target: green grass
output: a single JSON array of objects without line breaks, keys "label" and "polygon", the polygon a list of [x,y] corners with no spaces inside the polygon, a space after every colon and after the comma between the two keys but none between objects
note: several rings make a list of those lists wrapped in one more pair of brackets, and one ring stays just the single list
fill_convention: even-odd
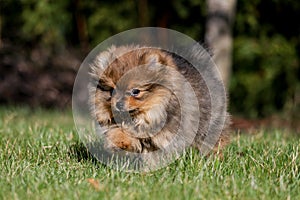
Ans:
[{"label": "green grass", "polygon": [[235,134],[231,145],[226,148],[223,159],[216,157],[204,158],[198,155],[196,151],[189,151],[181,158],[167,167],[151,173],[128,173],[111,169],[97,162],[86,154],[85,150],[81,145],[74,127],[71,112],[65,112],[37,110],[33,112],[27,108],[8,108],[1,107],[0,115],[0,199],[146,199],[300,199],[300,140],[297,136],[279,131],[261,131],[251,135]]}]

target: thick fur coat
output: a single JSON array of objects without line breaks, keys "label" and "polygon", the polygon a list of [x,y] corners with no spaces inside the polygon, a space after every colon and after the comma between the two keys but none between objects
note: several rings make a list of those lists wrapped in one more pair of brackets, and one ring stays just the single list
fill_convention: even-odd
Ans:
[{"label": "thick fur coat", "polygon": [[[129,152],[144,153],[155,151],[159,149],[175,148],[184,148],[190,145],[200,149],[206,146],[216,151],[226,145],[229,140],[228,127],[230,119],[226,112],[220,116],[224,118],[224,125],[221,130],[215,128],[215,131],[208,131],[210,127],[217,126],[220,120],[212,121],[213,117],[210,92],[205,81],[200,73],[186,60],[175,54],[157,48],[134,46],[125,46],[113,47],[101,53],[96,57],[91,66],[91,76],[94,82],[90,86],[90,100],[92,115],[102,128],[105,139],[105,148],[112,150],[124,150]],[[195,59],[199,60],[200,64],[205,65],[210,62],[203,52],[195,52],[191,51],[191,59]],[[212,136],[210,140],[206,140],[207,136]],[[222,109],[225,105],[219,105]]]}]

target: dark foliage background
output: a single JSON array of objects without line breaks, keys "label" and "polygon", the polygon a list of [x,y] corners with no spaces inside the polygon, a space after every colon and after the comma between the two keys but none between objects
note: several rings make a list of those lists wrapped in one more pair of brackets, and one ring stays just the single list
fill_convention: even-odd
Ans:
[{"label": "dark foliage background", "polygon": [[[101,1],[67,0],[56,1],[48,0],[0,0],[0,102],[7,104],[24,103],[33,106],[58,107],[65,107],[70,105],[73,81],[80,63],[90,50],[103,40],[119,32],[133,28],[144,26],[155,26],[171,28],[186,34],[203,43],[206,18],[206,6],[205,1],[191,0],[166,0],[162,1],[132,0],[105,0]],[[264,117],[279,113],[287,119],[298,120],[300,111],[299,105],[300,97],[300,69],[299,64],[300,42],[300,25],[297,21],[300,17],[300,1],[288,0],[238,0],[233,30],[234,44],[232,74],[229,91],[231,101],[230,108],[234,114],[255,118]]]}]

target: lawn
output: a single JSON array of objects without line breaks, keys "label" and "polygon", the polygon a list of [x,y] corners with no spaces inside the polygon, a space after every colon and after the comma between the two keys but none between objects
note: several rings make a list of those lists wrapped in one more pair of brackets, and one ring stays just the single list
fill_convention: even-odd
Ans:
[{"label": "lawn", "polygon": [[232,143],[225,150],[223,159],[216,157],[203,158],[196,151],[190,150],[179,159],[167,167],[151,173],[131,173],[119,171],[106,167],[89,156],[79,140],[74,126],[71,111],[66,112],[38,110],[32,111],[28,108],[8,108],[0,107],[0,199],[144,199],[273,199],[300,199],[300,138],[293,134],[278,130],[263,130],[250,134],[242,134],[233,133]]}]

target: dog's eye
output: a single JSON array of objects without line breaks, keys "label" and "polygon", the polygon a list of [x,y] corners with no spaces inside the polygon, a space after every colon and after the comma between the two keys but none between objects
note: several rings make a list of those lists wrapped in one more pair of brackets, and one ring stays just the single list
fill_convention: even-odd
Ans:
[{"label": "dog's eye", "polygon": [[98,82],[97,88],[103,91],[109,91],[111,88],[105,85],[103,85],[99,83]]},{"label": "dog's eye", "polygon": [[141,90],[135,88],[131,90],[130,95],[135,97],[135,96],[139,95],[140,91]]},{"label": "dog's eye", "polygon": [[108,91],[110,92],[110,96],[113,96],[114,92],[114,89],[112,88]]},{"label": "dog's eye", "polygon": [[115,89],[109,86],[103,85],[99,83],[97,86],[97,88],[101,90],[101,91],[108,92],[109,92],[112,97],[114,91],[114,90]]}]

